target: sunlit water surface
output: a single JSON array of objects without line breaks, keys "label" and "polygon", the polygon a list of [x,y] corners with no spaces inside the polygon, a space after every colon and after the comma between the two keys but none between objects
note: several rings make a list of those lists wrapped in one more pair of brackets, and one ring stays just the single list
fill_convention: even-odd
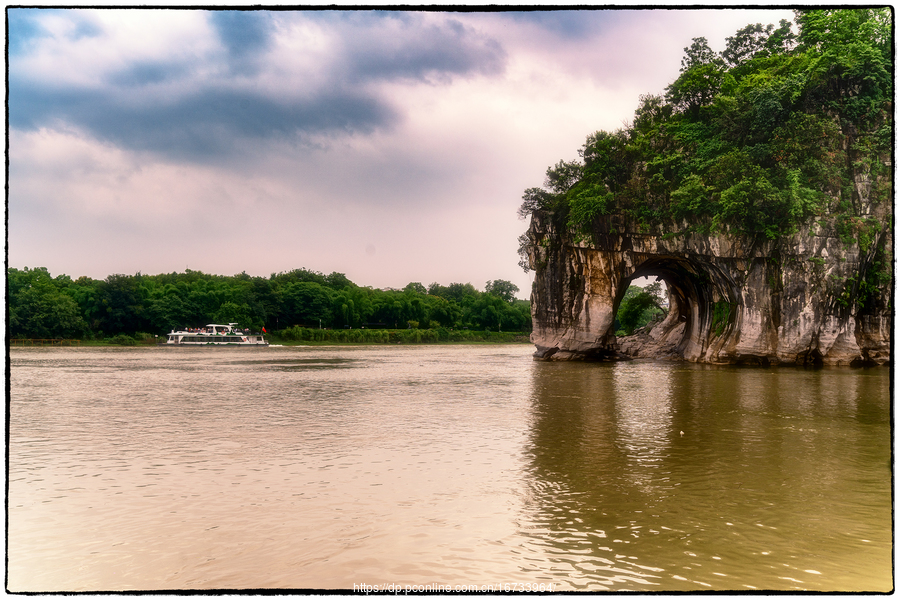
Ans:
[{"label": "sunlit water surface", "polygon": [[353,585],[485,585],[552,583],[554,590],[891,590],[892,568],[890,384],[888,369],[854,370],[739,369],[669,363],[563,364],[533,362],[529,345],[469,346],[81,349],[11,349],[7,582],[11,591],[88,591],[198,589],[353,589]]}]

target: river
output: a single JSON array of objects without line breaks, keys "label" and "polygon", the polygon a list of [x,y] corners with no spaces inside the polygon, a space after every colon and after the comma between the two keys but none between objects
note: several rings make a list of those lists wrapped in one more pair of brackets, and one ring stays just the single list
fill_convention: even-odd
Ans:
[{"label": "river", "polygon": [[448,590],[523,589],[602,591],[784,590],[881,591],[893,590],[890,370],[733,368],[647,361],[595,364],[533,362],[531,345],[484,345],[227,348],[14,348],[10,350],[8,537],[8,589],[14,591],[223,590],[351,590],[369,586]]}]

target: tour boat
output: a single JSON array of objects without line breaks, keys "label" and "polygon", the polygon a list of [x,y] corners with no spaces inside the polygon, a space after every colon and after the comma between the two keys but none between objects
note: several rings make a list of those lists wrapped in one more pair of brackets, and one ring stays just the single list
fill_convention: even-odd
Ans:
[{"label": "tour boat", "polygon": [[166,345],[205,345],[252,346],[269,346],[263,335],[249,333],[235,329],[236,322],[227,325],[209,324],[204,328],[191,331],[173,331],[168,334]]}]

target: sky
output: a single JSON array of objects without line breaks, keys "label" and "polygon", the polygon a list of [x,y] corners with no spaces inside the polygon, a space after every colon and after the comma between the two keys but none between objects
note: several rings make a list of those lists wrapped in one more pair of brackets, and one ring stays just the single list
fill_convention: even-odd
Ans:
[{"label": "sky", "polygon": [[8,9],[8,265],[17,268],[47,267],[53,275],[102,279],[112,274],[182,272],[186,269],[215,274],[264,276],[299,268],[325,273],[340,272],[361,286],[402,288],[409,283],[470,283],[482,291],[488,280],[505,279],[520,287],[519,297],[528,298],[533,277],[518,266],[518,238],[529,226],[516,215],[525,188],[542,186],[547,168],[562,160],[574,160],[588,135],[599,130],[614,131],[630,121],[642,93],[660,94],[677,77],[684,48],[702,35],[717,52],[741,26],[794,18],[790,10],[663,9],[458,12],[378,10],[197,10],[196,9]]}]

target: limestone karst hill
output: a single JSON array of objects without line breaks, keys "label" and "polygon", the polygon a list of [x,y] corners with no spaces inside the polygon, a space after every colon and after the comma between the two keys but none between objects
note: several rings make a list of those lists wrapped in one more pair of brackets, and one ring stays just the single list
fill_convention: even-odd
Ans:
[{"label": "limestone karst hill", "polygon": [[[890,359],[893,275],[892,62],[890,9],[797,10],[794,25],[782,20],[779,28],[750,25],[727,40],[726,50],[716,55],[701,37],[685,50],[681,73],[662,96],[643,96],[632,125],[613,133],[601,132],[589,135],[577,161],[561,162],[548,170],[544,187],[526,190],[520,215],[531,218],[529,230],[520,238],[524,266],[535,271],[532,302],[536,359],[599,359],[659,353],[699,362],[777,364],[887,364]],[[631,279],[656,275],[667,283],[670,309],[667,317],[639,341],[618,342],[615,336],[615,313]]]}]

